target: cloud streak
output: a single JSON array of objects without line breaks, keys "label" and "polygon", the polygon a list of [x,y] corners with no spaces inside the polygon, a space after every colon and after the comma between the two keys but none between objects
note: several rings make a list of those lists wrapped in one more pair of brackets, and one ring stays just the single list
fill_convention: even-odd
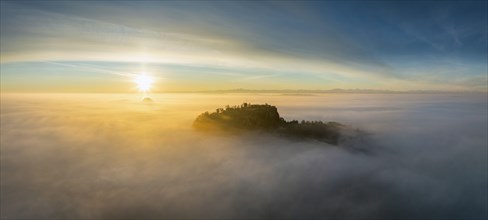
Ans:
[{"label": "cloud streak", "polygon": [[[478,22],[471,25],[464,36],[446,21],[440,24],[444,31],[440,36],[429,34],[436,28],[426,29],[433,25],[419,26],[415,21],[403,22],[409,16],[386,14],[392,5],[383,4],[384,8],[376,8],[382,20],[365,20],[364,26],[358,26],[356,20],[366,16],[362,10],[356,16],[347,11],[351,4],[313,3],[303,4],[293,3],[293,8],[284,4],[270,3],[270,8],[259,7],[254,3],[224,3],[204,5],[197,3],[150,2],[141,4],[127,3],[116,6],[109,2],[100,2],[96,4],[74,3],[44,3],[34,4],[2,2],[2,65],[15,62],[49,61],[54,62],[117,62],[148,63],[168,65],[201,66],[226,69],[240,74],[250,70],[261,72],[260,76],[243,76],[242,80],[254,79],[256,83],[260,78],[269,76],[269,72],[281,72],[278,78],[287,80],[287,72],[301,73],[319,78],[333,78],[350,87],[376,87],[387,88],[392,83],[404,89],[413,88],[417,83],[408,77],[416,73],[408,72],[396,61],[400,59],[409,63],[411,56],[405,58],[403,54],[418,54],[423,58],[416,64],[423,68],[442,68],[447,71],[451,66],[432,66],[433,61],[444,59],[446,55],[415,44],[418,40],[438,48],[451,48],[446,42],[454,36],[460,51],[450,51],[460,58],[465,57],[461,53],[471,54],[481,52],[472,48],[483,48],[472,45],[462,39],[478,36]],[[485,74],[476,68],[469,68],[455,77],[461,80],[468,76]],[[429,81],[424,87],[432,85],[452,90],[451,84],[439,85]],[[390,17],[398,21],[398,27],[385,23]],[[333,17],[340,12],[346,14],[349,19]],[[471,58],[475,60],[486,55],[486,51]],[[415,6],[409,5],[408,10],[414,10]],[[401,37],[390,33],[402,33]],[[464,90],[470,87],[464,84]],[[214,75],[209,74],[210,81]],[[253,16],[248,16],[252,10]]]}]

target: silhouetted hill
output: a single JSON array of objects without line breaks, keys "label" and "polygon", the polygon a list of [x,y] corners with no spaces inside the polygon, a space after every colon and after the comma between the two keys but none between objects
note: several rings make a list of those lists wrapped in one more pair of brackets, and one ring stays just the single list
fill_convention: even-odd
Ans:
[{"label": "silhouetted hill", "polygon": [[465,90],[450,91],[448,90],[407,90],[403,91],[399,90],[388,90],[366,89],[342,89],[338,88],[334,89],[278,89],[246,89],[241,88],[237,89],[217,90],[193,91],[188,92],[209,93],[252,93],[261,93],[265,94],[270,93],[291,95],[316,94],[460,94],[468,94],[472,93],[476,94],[478,93],[485,94],[487,91]]},{"label": "silhouetted hill", "polygon": [[299,122],[295,120],[291,121],[287,121],[280,117],[276,107],[266,104],[262,105],[244,103],[239,106],[227,106],[223,108],[216,109],[213,113],[206,112],[198,116],[195,120],[193,125],[195,129],[206,131],[225,131],[229,132],[250,131],[257,131],[272,132],[292,138],[312,139],[332,144],[337,144],[341,135],[341,130],[346,127],[336,122],[331,122],[325,123],[321,121],[303,121]]}]

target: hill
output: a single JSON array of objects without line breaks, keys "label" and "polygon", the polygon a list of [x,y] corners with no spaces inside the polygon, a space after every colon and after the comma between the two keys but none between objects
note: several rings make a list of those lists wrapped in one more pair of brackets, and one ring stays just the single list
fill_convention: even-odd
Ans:
[{"label": "hill", "polygon": [[244,131],[255,131],[275,133],[289,138],[312,139],[331,144],[338,144],[341,134],[341,130],[346,127],[338,122],[305,121],[298,122],[297,120],[287,121],[280,116],[276,107],[266,104],[254,104],[244,103],[239,106],[227,106],[223,108],[216,109],[213,113],[206,112],[198,116],[193,123],[194,128],[203,131],[243,132]]}]

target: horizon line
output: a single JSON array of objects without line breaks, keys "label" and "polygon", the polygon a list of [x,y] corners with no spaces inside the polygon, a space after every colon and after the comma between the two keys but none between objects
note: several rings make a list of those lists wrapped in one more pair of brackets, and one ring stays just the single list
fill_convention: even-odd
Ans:
[{"label": "horizon line", "polygon": [[[235,89],[206,90],[174,90],[151,92],[149,94],[178,93],[196,93],[207,94],[230,93],[271,93],[294,94],[435,94],[458,93],[488,93],[488,91],[472,90],[392,90],[370,89],[343,89],[339,88],[329,89],[250,89],[239,88]],[[137,92],[122,92],[100,91],[10,91],[0,91],[0,94],[21,94],[36,93],[43,94],[76,93],[99,93],[108,94],[112,93],[123,94],[137,94]]]}]

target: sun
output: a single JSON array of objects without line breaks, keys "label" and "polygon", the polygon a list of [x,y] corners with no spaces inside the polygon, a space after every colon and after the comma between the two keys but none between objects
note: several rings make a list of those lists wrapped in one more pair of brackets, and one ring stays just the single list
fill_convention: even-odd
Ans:
[{"label": "sun", "polygon": [[150,90],[151,86],[154,81],[152,77],[144,73],[142,73],[135,76],[134,81],[137,84],[137,88],[142,92],[146,92]]}]

